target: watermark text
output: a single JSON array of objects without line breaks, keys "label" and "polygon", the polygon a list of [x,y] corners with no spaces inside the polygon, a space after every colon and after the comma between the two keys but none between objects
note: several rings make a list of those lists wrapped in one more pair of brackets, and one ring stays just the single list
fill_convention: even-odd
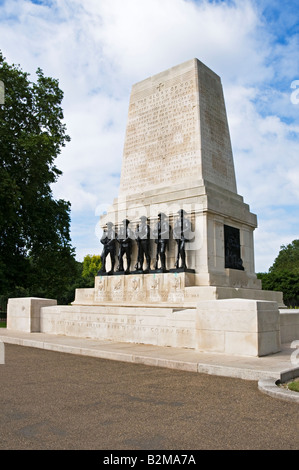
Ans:
[{"label": "watermark text", "polygon": [[299,104],[299,80],[294,80],[291,84],[291,88],[295,90],[292,92],[290,97],[291,103],[296,105]]}]

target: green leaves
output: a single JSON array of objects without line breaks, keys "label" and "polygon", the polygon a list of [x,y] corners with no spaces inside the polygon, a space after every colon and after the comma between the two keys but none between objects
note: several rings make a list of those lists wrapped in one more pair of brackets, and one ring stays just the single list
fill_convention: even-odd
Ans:
[{"label": "green leaves", "polygon": [[256,276],[262,280],[262,288],[266,290],[271,290],[283,292],[284,303],[291,307],[299,306],[299,240],[295,240],[286,246],[282,245],[279,253],[273,264],[270,268],[268,273],[260,273]]},{"label": "green leaves", "polygon": [[0,295],[18,289],[22,289],[30,295],[41,295],[59,298],[78,274],[78,269],[70,239],[70,203],[62,200],[53,200],[51,186],[62,173],[55,165],[55,159],[69,140],[63,120],[63,111],[61,105],[64,93],[60,90],[58,80],[44,76],[43,70],[37,69],[37,82],[31,81],[29,75],[21,70],[20,66],[8,65],[0,51],[0,80],[5,84],[5,103],[0,106]]},{"label": "green leaves", "polygon": [[89,255],[89,254],[84,257],[82,271],[82,277],[84,282],[87,287],[92,287],[94,284],[94,279],[100,269],[102,265],[101,258],[101,256],[97,255]]},{"label": "green leaves", "polygon": [[282,245],[279,254],[275,260],[273,266],[268,270],[271,272],[275,272],[281,270],[286,270],[290,272],[295,273],[299,276],[299,240],[295,240],[286,246]]}]

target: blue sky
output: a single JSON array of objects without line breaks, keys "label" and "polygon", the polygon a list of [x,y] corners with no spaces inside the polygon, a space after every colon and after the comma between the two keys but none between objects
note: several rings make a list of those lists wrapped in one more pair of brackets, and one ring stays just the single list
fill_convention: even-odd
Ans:
[{"label": "blue sky", "polygon": [[132,84],[196,56],[221,77],[223,85],[232,142],[238,190],[258,218],[258,228],[255,232],[255,257],[256,271],[268,271],[281,247],[298,238],[299,174],[299,20],[298,1],[258,0],[217,1],[195,0],[49,0],[0,0],[0,48],[9,63],[17,63],[34,78],[36,69],[40,66],[46,75],[57,78],[64,93],[63,105],[66,125],[72,140],[57,159],[57,165],[64,173],[53,187],[54,197],[69,200],[72,205],[72,239],[79,261],[87,254],[99,254],[101,249],[96,230],[99,215],[117,198],[129,99]]}]

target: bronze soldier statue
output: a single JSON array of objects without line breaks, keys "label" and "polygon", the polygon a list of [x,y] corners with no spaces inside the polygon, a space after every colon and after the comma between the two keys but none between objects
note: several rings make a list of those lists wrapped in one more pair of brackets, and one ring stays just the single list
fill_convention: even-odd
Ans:
[{"label": "bronze soldier statue", "polygon": [[[120,228],[118,233],[117,240],[119,244],[119,250],[118,259],[119,263],[118,265],[117,272],[125,272],[126,274],[130,273],[131,258],[132,248],[132,240],[134,236],[131,230],[128,226],[130,221],[126,219],[122,221],[123,225]],[[125,271],[124,269],[123,258],[125,254],[126,256],[127,266]]]},{"label": "bronze soldier statue", "polygon": [[[137,262],[134,268],[138,271],[142,271],[147,274],[150,270],[150,260],[151,262],[150,253],[150,227],[147,222],[148,220],[146,216],[141,216],[140,221],[141,223],[137,225],[135,234],[135,238],[138,246]],[[147,265],[144,271],[143,270],[144,257],[146,260]]]},{"label": "bronze soldier statue", "polygon": [[[176,221],[173,231],[173,236],[177,243],[177,257],[175,267],[179,269],[187,269],[186,260],[185,247],[185,243],[189,241],[191,237],[191,223],[185,216],[186,212],[182,209],[178,211],[179,217]],[[181,258],[181,267],[179,264]]]},{"label": "bronze soldier statue", "polygon": [[167,216],[163,213],[158,213],[158,222],[153,232],[153,235],[155,239],[155,243],[157,244],[157,248],[155,268],[156,270],[160,269],[158,267],[159,258],[161,266],[160,268],[162,272],[166,272],[166,250],[168,246],[169,239],[169,235],[170,227],[167,220]]},{"label": "bronze soldier statue", "polygon": [[101,242],[103,245],[103,250],[101,256],[102,266],[98,273],[100,275],[106,272],[106,260],[108,255],[110,255],[111,263],[111,270],[106,274],[113,274],[114,270],[115,263],[116,249],[116,234],[113,228],[113,222],[106,222],[107,229],[104,229],[103,234],[101,238]]}]

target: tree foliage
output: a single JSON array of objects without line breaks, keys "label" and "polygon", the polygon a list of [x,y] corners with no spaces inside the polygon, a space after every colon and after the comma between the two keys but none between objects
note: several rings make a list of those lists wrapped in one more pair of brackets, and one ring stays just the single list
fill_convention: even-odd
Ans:
[{"label": "tree foliage", "polygon": [[295,240],[286,246],[282,245],[280,251],[273,264],[270,268],[268,272],[287,271],[299,275],[299,240]]},{"label": "tree foliage", "polygon": [[280,251],[273,264],[269,269],[269,273],[258,273],[257,277],[262,280],[262,288],[266,290],[271,290],[283,292],[284,303],[288,306],[299,306],[299,240],[295,240],[286,246],[282,245]]},{"label": "tree foliage", "polygon": [[101,261],[101,257],[98,255],[89,255],[89,254],[84,257],[82,271],[82,275],[83,281],[87,288],[88,287],[92,287],[94,284],[94,279],[100,269],[102,265]]},{"label": "tree foliage", "polygon": [[63,292],[67,291],[74,277],[78,276],[78,267],[71,244],[70,233],[70,202],[53,199],[51,186],[62,173],[55,165],[55,159],[69,140],[63,120],[63,111],[61,106],[63,94],[56,79],[45,77],[41,68],[36,71],[36,82],[31,81],[28,73],[23,72],[19,66],[8,64],[0,51],[0,80],[5,84],[5,102],[0,107],[0,295],[21,291],[31,295],[42,295],[59,299]]},{"label": "tree foliage", "polygon": [[267,290],[278,291],[283,292],[283,297],[285,305],[292,307],[299,306],[299,276],[296,274],[285,270],[283,271],[272,272],[266,273],[259,273],[258,278],[262,280],[262,289]]}]

